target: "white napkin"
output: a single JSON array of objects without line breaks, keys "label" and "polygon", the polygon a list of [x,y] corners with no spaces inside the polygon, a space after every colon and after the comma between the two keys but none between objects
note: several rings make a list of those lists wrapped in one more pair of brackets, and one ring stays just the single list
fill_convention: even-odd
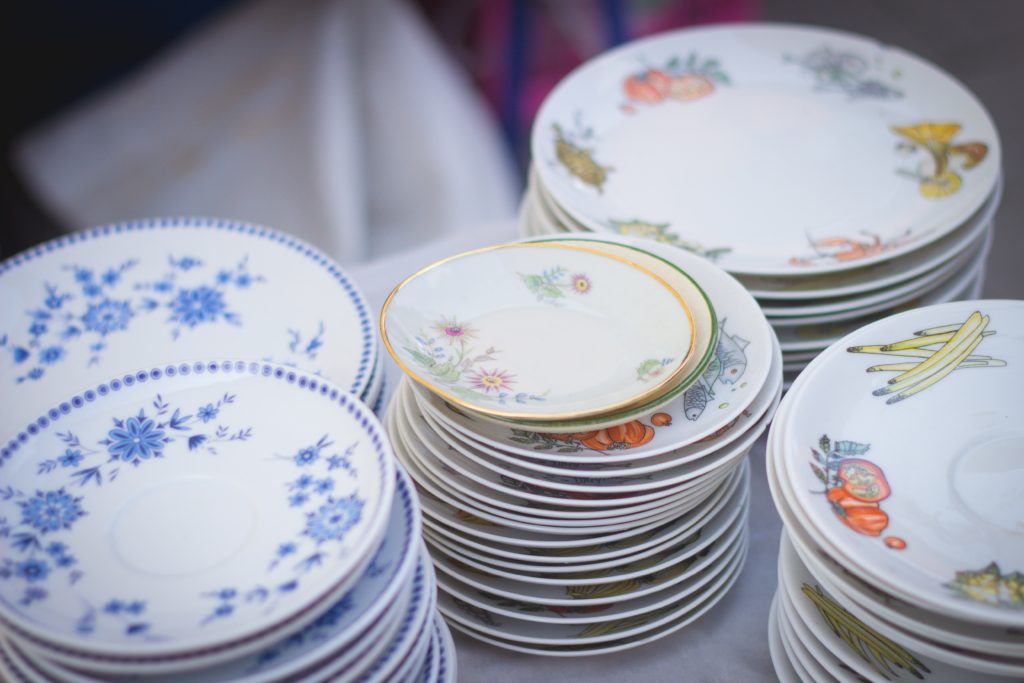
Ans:
[{"label": "white napkin", "polygon": [[265,223],[297,234],[349,264],[400,250],[435,237],[514,217],[518,186],[498,132],[480,99],[418,15],[401,0],[258,0],[242,5],[190,35],[118,85],[78,105],[24,137],[15,148],[15,164],[38,199],[69,229],[146,216],[201,214]]}]

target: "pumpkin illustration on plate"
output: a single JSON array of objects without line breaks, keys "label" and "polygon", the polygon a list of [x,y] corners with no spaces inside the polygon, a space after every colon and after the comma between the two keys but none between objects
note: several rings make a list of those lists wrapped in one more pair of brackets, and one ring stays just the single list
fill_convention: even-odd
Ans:
[{"label": "pumpkin illustration on plate", "polygon": [[627,97],[632,100],[640,102],[651,103],[659,102],[667,96],[673,83],[673,79],[661,70],[654,69],[649,70],[631,75],[626,80],[624,87]]},{"label": "pumpkin illustration on plate", "polygon": [[[717,84],[729,85],[729,77],[722,71],[719,61],[715,59],[700,60],[696,53],[692,53],[684,61],[677,56],[669,59],[662,68],[647,68],[642,71],[631,74],[623,81],[623,89],[628,102],[655,105],[667,99],[671,99],[682,102],[689,102],[703,98],[713,93]],[[624,110],[630,113],[636,110],[628,104],[623,106]]]},{"label": "pumpkin illustration on plate", "polygon": [[547,437],[558,441],[579,443],[584,447],[592,450],[601,451],[626,449],[635,448],[649,443],[655,435],[655,428],[636,420],[630,422],[598,430],[583,432],[556,434],[548,434]]}]

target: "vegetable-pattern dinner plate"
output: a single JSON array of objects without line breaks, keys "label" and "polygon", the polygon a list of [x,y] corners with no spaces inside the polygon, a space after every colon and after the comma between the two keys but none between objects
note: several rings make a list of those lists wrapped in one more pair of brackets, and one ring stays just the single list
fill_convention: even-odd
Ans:
[{"label": "vegetable-pattern dinner plate", "polygon": [[796,494],[793,504],[835,552],[837,559],[857,567],[874,583],[933,611],[974,622],[1020,628],[1024,625],[1024,514],[1020,493],[1024,488],[1022,405],[1014,391],[1024,380],[1024,302],[985,300],[954,303],[919,309],[885,319],[844,338],[813,363],[785,424],[783,474]]},{"label": "vegetable-pattern dinner plate", "polygon": [[40,245],[0,263],[0,391],[11,398],[0,418],[0,438],[5,438],[70,393],[105,380],[118,373],[159,362],[219,357],[278,362],[319,374],[358,396],[367,389],[377,353],[368,303],[338,265],[321,252],[287,234],[260,226],[212,219],[157,219],[111,225],[71,234]]},{"label": "vegetable-pattern dinner plate", "polygon": [[994,190],[1001,163],[1000,139],[990,118],[976,98],[952,77],[914,55],[855,35],[824,29],[769,24],[731,25],[681,30],[630,43],[582,65],[559,84],[543,103],[533,128],[531,146],[541,183],[564,210],[590,230],[654,237],[702,252],[731,272],[797,276],[851,269],[897,257],[938,239],[965,222]]},{"label": "vegetable-pattern dinner plate", "polygon": [[916,277],[942,264],[976,241],[983,233],[992,228],[994,217],[1002,196],[1003,183],[1001,177],[993,193],[976,213],[964,224],[944,237],[903,256],[880,262],[854,270],[801,278],[741,276],[741,281],[752,295],[759,298],[782,300],[795,302],[851,295],[881,289]]},{"label": "vegetable-pattern dinner plate", "polygon": [[455,404],[492,416],[536,421],[574,419],[611,412],[656,398],[678,378],[694,351],[696,336],[689,304],[660,277],[628,261],[579,246],[528,244],[507,244],[457,255],[428,266],[399,284],[386,301],[381,312],[381,331],[386,347],[401,368],[417,382]]},{"label": "vegetable-pattern dinner plate", "polygon": [[0,447],[0,521],[4,557],[0,562],[0,617],[19,632],[48,644],[99,657],[187,661],[213,652],[242,654],[266,643],[269,635],[286,624],[298,629],[321,615],[359,578],[385,533],[395,486],[395,467],[387,440],[369,409],[341,388],[288,367],[266,363],[215,361],[154,367],[102,383],[57,404]]}]

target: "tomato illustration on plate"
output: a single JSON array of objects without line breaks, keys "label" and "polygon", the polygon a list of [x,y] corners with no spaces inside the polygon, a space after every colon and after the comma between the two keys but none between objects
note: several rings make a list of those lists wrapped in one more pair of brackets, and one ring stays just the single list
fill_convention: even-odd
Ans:
[{"label": "tomato illustration on plate", "polygon": [[[863,535],[877,537],[889,526],[889,516],[881,507],[881,503],[891,495],[891,487],[881,467],[863,457],[870,450],[870,445],[852,441],[830,439],[826,434],[819,439],[818,448],[812,448],[813,459],[810,466],[815,475],[825,486],[824,494],[835,516],[849,528]],[[887,535],[883,540],[887,547],[896,550],[904,550],[907,544],[902,538]]]}]

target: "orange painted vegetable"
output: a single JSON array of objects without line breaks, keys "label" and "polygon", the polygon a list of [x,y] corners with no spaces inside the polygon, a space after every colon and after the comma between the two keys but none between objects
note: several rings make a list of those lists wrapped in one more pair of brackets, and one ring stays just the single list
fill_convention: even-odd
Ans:
[{"label": "orange painted vegetable", "polygon": [[659,70],[651,69],[651,70],[630,76],[625,82],[624,87],[627,96],[632,100],[650,103],[656,103],[661,101],[667,96],[673,81],[671,77]]}]

